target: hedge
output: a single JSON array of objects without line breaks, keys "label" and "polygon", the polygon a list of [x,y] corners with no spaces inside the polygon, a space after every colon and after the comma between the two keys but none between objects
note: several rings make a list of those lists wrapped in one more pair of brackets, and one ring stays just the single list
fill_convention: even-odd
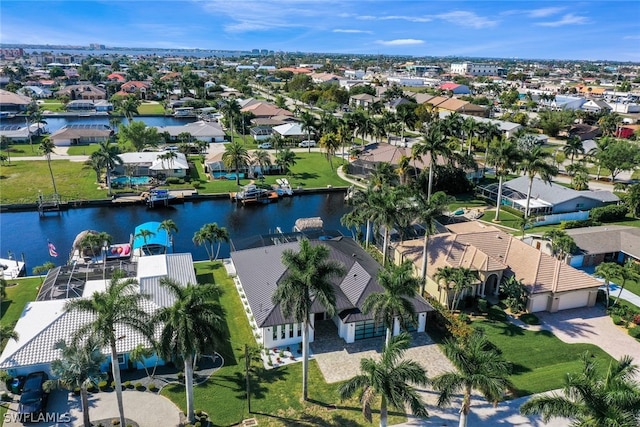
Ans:
[{"label": "hedge", "polygon": [[620,220],[624,219],[628,212],[627,206],[623,205],[610,205],[591,209],[590,213],[590,217],[593,221],[600,222],[611,222]]}]

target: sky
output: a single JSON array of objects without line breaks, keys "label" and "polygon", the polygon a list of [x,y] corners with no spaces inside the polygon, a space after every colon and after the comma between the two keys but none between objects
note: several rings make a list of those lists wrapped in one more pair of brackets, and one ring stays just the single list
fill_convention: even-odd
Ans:
[{"label": "sky", "polygon": [[96,43],[114,47],[193,48],[221,50],[244,50],[259,49],[327,53],[546,59],[640,61],[640,0],[582,1],[525,1],[375,0],[262,0],[258,1],[238,0],[131,1],[127,0],[61,1],[1,0],[0,5],[0,43],[84,45]]}]

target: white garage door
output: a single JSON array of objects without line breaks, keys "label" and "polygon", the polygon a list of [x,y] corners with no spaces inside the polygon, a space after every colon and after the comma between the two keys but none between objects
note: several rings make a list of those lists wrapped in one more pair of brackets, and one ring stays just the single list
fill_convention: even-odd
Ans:
[{"label": "white garage door", "polygon": [[530,311],[533,312],[538,312],[547,310],[547,307],[549,298],[547,294],[542,294],[544,295],[538,295],[531,297],[530,307]]},{"label": "white garage door", "polygon": [[587,306],[589,297],[589,291],[583,291],[581,292],[572,292],[565,294],[561,296],[558,305],[558,310],[563,310],[575,308],[583,307]]}]

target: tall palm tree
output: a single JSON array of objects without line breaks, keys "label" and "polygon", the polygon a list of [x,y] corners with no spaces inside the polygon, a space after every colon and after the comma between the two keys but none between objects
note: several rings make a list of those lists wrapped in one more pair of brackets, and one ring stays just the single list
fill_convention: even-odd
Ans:
[{"label": "tall palm tree", "polygon": [[595,139],[596,146],[589,150],[587,154],[591,161],[597,165],[596,181],[600,181],[600,174],[602,166],[600,159],[600,154],[607,148],[609,144],[613,143],[616,140],[607,136]]},{"label": "tall palm tree", "polygon": [[382,265],[386,265],[387,253],[389,245],[390,231],[398,224],[403,222],[403,215],[409,215],[411,211],[402,207],[403,191],[402,187],[394,188],[386,186],[377,191],[371,192],[369,201],[370,205],[370,209],[366,212],[368,218],[378,229],[383,228]]},{"label": "tall palm tree", "polygon": [[[467,268],[461,267],[455,267],[446,266],[438,268],[434,275],[434,279],[438,284],[440,288],[440,282],[444,282],[444,287],[447,297],[447,307],[451,310],[456,310],[462,297],[464,294],[465,290],[470,289],[473,282],[477,280],[477,273]],[[451,289],[454,292],[453,296],[450,300],[449,296]]]},{"label": "tall palm tree", "polygon": [[229,168],[233,167],[236,175],[236,184],[240,186],[240,170],[246,168],[249,163],[250,158],[247,150],[241,142],[237,141],[233,141],[225,145],[225,150],[222,156],[222,159],[225,167]]},{"label": "tall palm tree", "polygon": [[61,350],[61,358],[51,361],[51,372],[57,378],[48,383],[46,388],[57,388],[61,387],[71,390],[79,389],[80,391],[84,427],[92,427],[90,420],[87,388],[90,386],[96,386],[104,377],[100,369],[102,364],[106,359],[105,355],[101,351],[101,347],[95,339],[90,336],[85,342],[68,344],[63,340],[59,341],[53,348]]},{"label": "tall palm tree", "polygon": [[462,122],[461,128],[464,135],[464,141],[467,146],[467,154],[471,156],[471,145],[472,147],[471,141],[473,137],[478,130],[479,124],[475,119],[471,117],[466,117]]},{"label": "tall palm tree", "polygon": [[571,164],[575,163],[574,162],[574,157],[577,155],[586,153],[583,145],[583,141],[577,136],[573,135],[568,138],[565,143],[563,150],[564,154],[571,159]]},{"label": "tall palm tree", "polygon": [[476,332],[466,339],[447,340],[444,345],[444,352],[457,370],[439,375],[431,380],[433,388],[439,393],[438,406],[448,405],[456,393],[462,390],[463,398],[460,414],[459,427],[466,427],[468,415],[471,411],[471,394],[474,389],[479,390],[488,401],[496,404],[502,397],[505,391],[513,386],[508,378],[510,370],[510,365],[481,333]]},{"label": "tall palm tree", "polygon": [[6,325],[0,325],[0,344],[4,342],[6,340],[13,339],[17,341],[19,339],[19,335],[14,329],[14,325],[4,324]]},{"label": "tall palm tree", "polygon": [[142,251],[144,254],[144,249],[147,248],[148,239],[153,238],[156,234],[156,233],[150,230],[146,229],[142,229],[133,237],[136,238],[142,238],[143,240],[143,244]]},{"label": "tall palm tree", "polygon": [[331,170],[333,170],[332,160],[337,150],[340,146],[340,142],[336,134],[332,132],[324,134],[320,139],[319,143],[320,147],[324,149],[326,154],[327,160],[329,161]]},{"label": "tall palm tree", "polygon": [[100,346],[108,346],[110,350],[112,373],[114,380],[120,421],[120,425],[126,425],[122,397],[122,389],[116,344],[121,334],[126,330],[130,333],[138,333],[145,337],[149,342],[153,342],[153,324],[148,314],[142,307],[142,303],[148,296],[138,293],[136,279],[126,278],[125,272],[117,271],[113,275],[105,291],[96,292],[89,298],[80,298],[69,300],[65,305],[66,311],[86,313],[94,319],[78,328],[74,336],[74,342],[80,342],[88,336],[93,337]]},{"label": "tall palm tree", "polygon": [[108,190],[108,194],[111,195],[111,173],[118,165],[122,165],[123,161],[120,157],[121,152],[120,147],[115,144],[111,144],[110,140],[100,141],[98,145],[98,150],[94,152],[90,155],[90,159],[93,165],[94,162],[102,168],[106,168],[105,180]]},{"label": "tall palm tree", "polygon": [[542,415],[542,421],[547,422],[554,417],[567,418],[573,420],[572,425],[589,426],[602,426],[637,427],[640,414],[640,387],[634,377],[638,370],[636,365],[632,364],[633,360],[630,356],[624,356],[617,361],[611,362],[606,372],[597,369],[597,361],[586,351],[581,357],[583,367],[580,373],[568,373],[565,378],[565,384],[562,391],[562,396],[556,393],[534,397],[523,404],[520,408],[520,412],[525,415]]},{"label": "tall palm tree", "polygon": [[230,100],[225,101],[221,108],[228,126],[231,128],[231,139],[233,142],[234,128],[234,124],[235,118],[241,114],[241,106],[235,98],[228,99]]},{"label": "tall palm tree", "polygon": [[429,161],[429,176],[427,197],[430,201],[432,191],[434,170],[436,166],[438,156],[447,157],[451,156],[451,150],[448,144],[448,138],[443,131],[438,121],[429,127],[423,134],[423,139],[421,143],[415,144],[412,148],[412,155],[414,159],[421,160],[423,155],[428,155]]},{"label": "tall palm tree", "polygon": [[163,325],[158,347],[165,360],[174,360],[180,357],[184,363],[185,382],[187,407],[186,416],[190,422],[194,422],[193,367],[198,356],[213,352],[218,347],[227,340],[225,324],[225,313],[221,305],[213,300],[220,292],[219,288],[213,284],[203,285],[197,285],[189,283],[184,286],[168,278],[161,278],[160,283],[176,298],[172,306],[160,308],[153,318]]},{"label": "tall palm tree", "polygon": [[499,221],[499,215],[502,202],[502,190],[504,177],[510,172],[514,170],[520,157],[520,153],[517,149],[516,145],[513,141],[502,138],[489,148],[489,149],[487,162],[493,165],[495,169],[495,173],[499,180],[498,190],[496,202],[496,213],[494,221]]},{"label": "tall palm tree", "polygon": [[296,164],[296,158],[297,160],[296,153],[287,148],[279,152],[276,159],[276,164],[281,168],[284,174],[288,174],[290,172],[290,168]]},{"label": "tall palm tree", "polygon": [[402,328],[407,329],[409,324],[416,324],[416,311],[411,299],[415,297],[420,281],[413,273],[413,265],[409,260],[400,265],[390,264],[378,272],[378,282],[383,289],[381,292],[370,293],[363,302],[362,311],[367,314],[372,313],[377,323],[381,323],[386,327],[385,348],[390,344],[396,317],[398,319]]},{"label": "tall palm tree", "polygon": [[364,190],[358,189],[354,191],[348,201],[350,205],[355,206],[352,211],[355,215],[354,220],[362,220],[362,223],[366,223],[365,236],[365,248],[368,248],[371,234],[371,207],[372,209],[371,198],[374,188],[370,185]]},{"label": "tall palm tree", "polygon": [[547,161],[552,157],[551,153],[544,151],[542,147],[538,146],[531,150],[523,152],[521,157],[519,167],[529,176],[529,187],[528,185],[525,213],[524,217],[528,218],[530,214],[529,210],[533,181],[536,175],[539,175],[542,180],[548,183],[551,183],[553,177],[558,173],[558,169],[552,164]]},{"label": "tall palm tree", "polygon": [[335,261],[329,260],[329,249],[321,244],[312,246],[308,239],[302,239],[300,243],[300,250],[296,252],[290,249],[285,250],[282,255],[282,262],[287,269],[287,274],[282,277],[272,298],[274,304],[280,305],[283,315],[302,325],[303,372],[302,377],[302,398],[305,402],[308,398],[308,380],[309,334],[311,307],[315,301],[319,302],[330,316],[334,315],[336,307],[336,297],[332,282],[333,278],[341,276],[344,272],[343,266]]},{"label": "tall palm tree", "polygon": [[364,417],[370,424],[372,420],[372,411],[371,406],[375,398],[380,397],[380,427],[387,427],[387,405],[404,412],[407,403],[415,416],[426,418],[428,414],[415,386],[426,386],[429,382],[424,369],[416,362],[412,360],[401,360],[409,345],[410,337],[406,332],[392,338],[383,350],[380,360],[372,358],[365,358],[360,361],[360,374],[354,377],[339,387],[338,392],[342,400],[347,399],[359,392]]},{"label": "tall palm tree", "polygon": [[253,161],[260,167],[260,171],[261,175],[265,174],[266,167],[271,165],[271,158],[269,154],[266,150],[256,150],[253,154]]},{"label": "tall palm tree", "polygon": [[46,157],[50,174],[52,181],[53,186],[54,194],[58,194],[55,181],[54,176],[51,165],[51,154],[53,154],[55,150],[55,145],[53,141],[50,137],[50,135],[45,135],[42,139],[39,148],[42,153]]},{"label": "tall palm tree", "polygon": [[[306,111],[300,115],[301,127],[302,131],[306,131],[307,135],[307,140],[311,140],[311,133],[314,132],[317,126],[316,121],[316,117]],[[310,144],[308,149],[310,153]]]},{"label": "tall palm tree", "polygon": [[415,211],[414,216],[419,223],[424,227],[425,231],[423,239],[423,246],[421,272],[421,276],[420,294],[423,295],[427,278],[427,270],[429,243],[430,236],[436,231],[437,218],[442,216],[448,205],[454,200],[443,192],[438,192],[434,193],[430,200],[426,198],[423,192],[417,191],[415,197],[416,205],[417,209]]},{"label": "tall palm tree", "polygon": [[[197,246],[204,245],[210,261],[216,260],[219,254],[222,242],[229,242],[229,235],[228,230],[224,227],[219,227],[217,223],[209,223],[203,225],[200,230],[196,231],[193,238],[193,241]],[[214,257],[214,244],[217,244],[217,249]]]},{"label": "tall palm tree", "polygon": [[609,307],[610,303],[610,284],[614,279],[619,278],[623,275],[622,271],[623,267],[618,264],[614,262],[603,262],[595,268],[595,276],[603,279],[606,290],[606,307]]},{"label": "tall palm tree", "polygon": [[164,219],[158,227],[158,231],[164,230],[167,234],[168,241],[166,246],[171,246],[173,252],[174,252],[173,243],[174,242],[173,237],[173,233],[178,233],[178,228],[175,222],[171,219]]}]

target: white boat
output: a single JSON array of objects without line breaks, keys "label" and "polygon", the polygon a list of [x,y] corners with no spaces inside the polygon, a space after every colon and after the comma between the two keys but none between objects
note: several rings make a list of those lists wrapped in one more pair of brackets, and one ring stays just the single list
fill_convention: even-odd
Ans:
[{"label": "white boat", "polygon": [[285,178],[279,178],[275,180],[278,185],[275,189],[277,193],[280,197],[287,196],[291,196],[293,195],[293,191],[287,179]]},{"label": "white boat", "polygon": [[5,280],[9,280],[17,278],[25,275],[25,263],[14,259],[10,259],[0,258],[0,272]]},{"label": "white boat", "polygon": [[151,190],[153,191],[143,193],[142,197],[145,201],[148,207],[167,206],[175,200],[176,196],[170,193],[169,190]]},{"label": "white boat", "polygon": [[255,184],[250,184],[243,187],[241,191],[230,194],[231,199],[245,204],[250,203],[269,203],[278,199],[278,195],[275,191],[257,187]]}]

